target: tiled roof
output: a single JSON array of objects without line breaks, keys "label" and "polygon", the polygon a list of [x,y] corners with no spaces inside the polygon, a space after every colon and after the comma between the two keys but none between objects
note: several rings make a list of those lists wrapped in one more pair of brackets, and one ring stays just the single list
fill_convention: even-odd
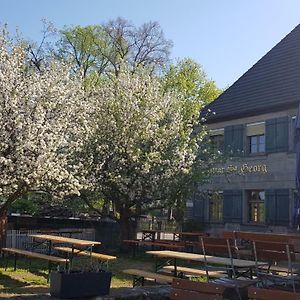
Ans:
[{"label": "tiled roof", "polygon": [[214,122],[259,114],[271,111],[277,111],[285,108],[297,106],[300,101],[300,24],[293,30],[264,56],[252,67],[214,101],[207,106],[211,111],[215,112],[215,115],[210,114],[207,121]]}]

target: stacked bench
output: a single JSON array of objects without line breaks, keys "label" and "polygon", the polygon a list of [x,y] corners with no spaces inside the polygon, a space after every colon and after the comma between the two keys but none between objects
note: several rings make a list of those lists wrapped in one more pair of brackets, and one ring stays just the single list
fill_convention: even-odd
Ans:
[{"label": "stacked bench", "polygon": [[234,289],[220,284],[210,283],[195,282],[187,280],[181,279],[174,279],[172,285],[172,289],[170,297],[171,300],[183,299],[196,300],[216,300],[231,299],[235,299],[235,293]]},{"label": "stacked bench", "polygon": [[251,287],[249,288],[248,289],[248,299],[251,300],[296,300],[300,300],[300,293],[295,293],[287,291],[278,290],[272,289],[267,289]]}]

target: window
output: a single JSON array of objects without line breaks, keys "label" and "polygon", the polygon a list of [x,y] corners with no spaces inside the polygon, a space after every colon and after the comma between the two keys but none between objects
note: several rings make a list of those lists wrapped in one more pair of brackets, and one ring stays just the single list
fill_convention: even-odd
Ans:
[{"label": "window", "polygon": [[218,151],[223,152],[224,148],[224,135],[213,135],[215,136],[211,136],[212,149],[217,152]]},{"label": "window", "polygon": [[249,222],[258,223],[264,223],[265,221],[265,191],[260,191],[257,190],[253,191],[248,191],[248,196],[249,216]]},{"label": "window", "polygon": [[223,192],[219,191],[220,192],[213,192],[209,194],[209,220],[213,222],[222,222],[223,218]]},{"label": "window", "polygon": [[265,135],[254,135],[249,137],[249,152],[250,154],[259,153],[264,153],[265,151]]}]

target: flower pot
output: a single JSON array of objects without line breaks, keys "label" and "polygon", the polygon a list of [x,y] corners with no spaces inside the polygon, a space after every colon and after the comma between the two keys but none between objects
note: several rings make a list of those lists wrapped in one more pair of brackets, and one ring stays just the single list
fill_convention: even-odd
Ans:
[{"label": "flower pot", "polygon": [[112,273],[101,270],[97,272],[69,272],[71,273],[63,272],[51,272],[50,277],[50,295],[59,298],[77,298],[98,296],[102,296],[110,294],[109,293]]}]

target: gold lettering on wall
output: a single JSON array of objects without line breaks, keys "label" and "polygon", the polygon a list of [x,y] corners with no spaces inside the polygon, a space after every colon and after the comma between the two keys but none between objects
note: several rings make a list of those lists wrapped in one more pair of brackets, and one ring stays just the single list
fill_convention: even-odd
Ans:
[{"label": "gold lettering on wall", "polygon": [[232,174],[243,175],[249,173],[259,173],[263,174],[268,173],[267,165],[265,164],[254,165],[250,165],[247,163],[244,164],[240,166],[233,165],[229,165],[226,167],[216,167],[211,169],[211,174],[216,175],[228,174]]}]

